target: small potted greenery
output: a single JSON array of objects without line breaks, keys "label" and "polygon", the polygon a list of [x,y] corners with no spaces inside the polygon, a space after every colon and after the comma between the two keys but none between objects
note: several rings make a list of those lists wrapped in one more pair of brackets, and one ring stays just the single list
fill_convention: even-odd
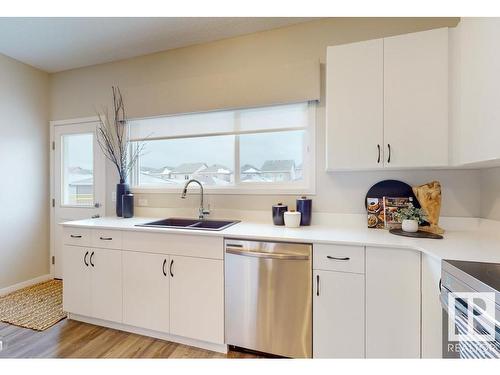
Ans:
[{"label": "small potted greenery", "polygon": [[420,223],[421,224],[426,220],[426,216],[424,211],[420,208],[415,208],[411,202],[407,207],[403,208],[399,208],[397,212],[394,215],[396,219],[402,223],[402,230],[406,232],[417,232]]}]

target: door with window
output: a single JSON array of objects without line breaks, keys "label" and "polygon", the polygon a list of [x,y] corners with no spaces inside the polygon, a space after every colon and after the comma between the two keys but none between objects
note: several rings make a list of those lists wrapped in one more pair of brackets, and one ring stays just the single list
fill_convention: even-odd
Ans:
[{"label": "door with window", "polygon": [[53,124],[53,141],[52,145],[53,153],[52,180],[53,184],[52,195],[52,202],[53,210],[51,235],[52,239],[52,261],[54,277],[62,278],[63,255],[62,228],[59,223],[72,220],[84,219],[103,216],[105,211],[104,203],[105,193],[105,159],[96,140],[96,121],[92,122]]}]

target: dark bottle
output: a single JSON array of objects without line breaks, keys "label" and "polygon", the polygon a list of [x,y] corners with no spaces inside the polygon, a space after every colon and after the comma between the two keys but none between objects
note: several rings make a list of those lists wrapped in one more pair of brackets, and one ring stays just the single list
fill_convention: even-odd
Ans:
[{"label": "dark bottle", "polygon": [[296,210],[301,213],[301,221],[300,225],[304,226],[308,226],[311,224],[312,208],[312,199],[308,199],[307,197],[303,196],[301,198],[297,199],[296,204]]},{"label": "dark bottle", "polygon": [[132,218],[134,215],[134,195],[129,192],[128,192],[122,196],[122,210],[123,218]]},{"label": "dark bottle", "polygon": [[276,204],[278,205],[273,205],[272,208],[272,213],[273,221],[274,225],[284,225],[284,213],[288,210],[288,206],[285,206],[281,203]]}]

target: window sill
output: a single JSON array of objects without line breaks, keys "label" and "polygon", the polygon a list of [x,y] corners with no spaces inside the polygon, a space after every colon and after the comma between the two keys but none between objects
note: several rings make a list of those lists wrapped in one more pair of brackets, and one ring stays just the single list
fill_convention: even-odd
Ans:
[{"label": "window sill", "polygon": [[[221,195],[315,195],[316,193],[314,188],[297,186],[295,187],[261,186],[253,186],[249,187],[204,187],[204,194]],[[181,193],[183,188],[182,186],[176,187],[156,187],[152,186],[150,187],[132,187],[130,192],[137,194],[173,194],[177,195]],[[199,189],[197,186],[192,186],[193,190]]]}]

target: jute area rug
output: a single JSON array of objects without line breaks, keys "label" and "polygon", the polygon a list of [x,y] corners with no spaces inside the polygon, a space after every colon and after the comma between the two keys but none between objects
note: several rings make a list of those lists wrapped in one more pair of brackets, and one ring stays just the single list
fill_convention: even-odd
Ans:
[{"label": "jute area rug", "polygon": [[26,328],[42,331],[47,329],[66,317],[66,313],[63,312],[62,305],[62,280],[52,280],[21,289],[0,298],[0,321]]}]

